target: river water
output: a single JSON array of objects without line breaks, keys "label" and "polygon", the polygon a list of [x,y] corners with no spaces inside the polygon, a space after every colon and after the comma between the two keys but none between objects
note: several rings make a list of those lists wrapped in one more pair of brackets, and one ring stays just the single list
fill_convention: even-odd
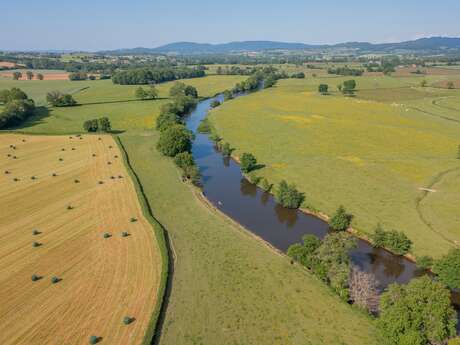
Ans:
[{"label": "river water", "polygon": [[[223,96],[219,95],[214,98],[205,100],[199,103],[196,108],[186,119],[186,127],[194,132],[196,136],[192,148],[192,153],[202,175],[202,189],[205,196],[215,207],[276,248],[284,252],[293,244],[301,242],[302,238],[305,234],[313,234],[322,239],[330,230],[327,223],[317,217],[306,214],[298,210],[287,209],[277,204],[273,196],[265,192],[245,179],[242,174],[239,165],[233,160],[222,156],[208,136],[197,132],[198,125],[207,115],[214,100],[223,101]],[[415,264],[404,257],[395,255],[381,248],[375,248],[365,241],[358,238],[358,247],[351,252],[351,262],[362,270],[373,274],[377,280],[382,290],[391,283],[408,283],[412,278],[424,275],[424,271],[417,268]],[[460,294],[454,294],[457,306],[460,304]]]}]

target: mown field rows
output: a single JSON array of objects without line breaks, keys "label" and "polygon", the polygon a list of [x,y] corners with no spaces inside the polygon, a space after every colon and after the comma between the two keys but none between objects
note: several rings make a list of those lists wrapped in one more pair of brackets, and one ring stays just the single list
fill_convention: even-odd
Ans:
[{"label": "mown field rows", "polygon": [[[0,217],[0,344],[87,344],[93,335],[101,338],[104,344],[141,344],[151,321],[160,282],[161,260],[159,249],[152,226],[143,216],[136,192],[125,167],[117,146],[111,136],[84,136],[80,138],[65,136],[34,136],[2,134],[0,138],[0,206],[2,210]],[[127,325],[123,322],[125,317],[133,318],[133,322]],[[53,283],[53,276],[59,281]],[[124,231],[129,236],[121,236]],[[36,274],[36,282],[31,278]]]}]

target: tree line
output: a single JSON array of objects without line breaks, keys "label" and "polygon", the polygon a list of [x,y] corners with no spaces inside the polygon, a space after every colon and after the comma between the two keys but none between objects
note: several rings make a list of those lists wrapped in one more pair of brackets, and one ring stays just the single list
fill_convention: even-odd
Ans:
[{"label": "tree line", "polygon": [[181,79],[192,78],[196,78],[205,76],[205,72],[202,70],[191,68],[162,68],[139,68],[120,71],[115,72],[112,77],[113,84],[132,85],[152,84]]},{"label": "tree line", "polygon": [[18,125],[31,116],[35,113],[35,104],[33,100],[28,98],[27,94],[18,88],[13,88],[9,90],[4,90],[0,91],[0,102],[4,105],[3,109],[0,113],[0,128],[5,128]]}]

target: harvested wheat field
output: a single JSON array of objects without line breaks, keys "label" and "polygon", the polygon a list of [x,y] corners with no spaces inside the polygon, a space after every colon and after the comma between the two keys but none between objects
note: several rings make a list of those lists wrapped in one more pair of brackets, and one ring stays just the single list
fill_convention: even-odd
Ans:
[{"label": "harvested wheat field", "polygon": [[111,136],[86,135],[81,137],[57,136],[32,136],[5,134],[0,137],[0,345],[65,344],[89,344],[91,335],[97,337],[100,344],[141,344],[143,340],[155,307],[161,272],[161,257],[151,224],[145,219],[133,184],[124,165],[120,151]]}]

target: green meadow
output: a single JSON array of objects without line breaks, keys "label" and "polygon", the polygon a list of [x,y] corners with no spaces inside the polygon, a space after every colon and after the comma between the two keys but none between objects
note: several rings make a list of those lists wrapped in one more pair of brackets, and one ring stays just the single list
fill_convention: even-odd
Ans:
[{"label": "green meadow", "polygon": [[[170,238],[175,259],[172,289],[161,335],[161,344],[221,344],[225,345],[248,344],[310,345],[326,344],[369,345],[376,344],[374,321],[363,313],[343,302],[320,281],[298,265],[291,265],[289,259],[276,253],[222,216],[209,209],[197,196],[197,190],[181,181],[179,171],[171,160],[160,155],[155,147],[159,135],[153,128],[160,106],[165,103],[171,83],[158,85],[161,99],[152,101],[138,101],[133,98],[135,87],[114,85],[109,81],[67,82],[10,82],[7,86],[0,84],[0,88],[18,86],[39,100],[43,100],[48,90],[72,91],[80,106],[69,108],[52,108],[46,113],[32,119],[18,130],[29,133],[58,134],[81,132],[83,120],[108,115],[115,130],[123,131],[119,136],[128,153],[133,168],[139,178],[155,216],[166,229]],[[207,97],[229,88],[246,77],[236,76],[211,76],[184,81],[197,87],[201,96]]]},{"label": "green meadow", "polygon": [[[336,85],[348,78],[338,77],[281,80],[276,87],[227,102],[212,111],[210,118],[220,135],[235,148],[234,155],[252,152],[265,167],[255,172],[275,184],[283,179],[295,184],[306,196],[305,207],[331,215],[341,203],[354,215],[353,228],[369,236],[379,222],[389,230],[393,229],[404,231],[414,243],[413,254],[439,257],[460,241],[459,215],[456,205],[460,204],[460,194],[457,187],[460,183],[460,160],[456,158],[460,139],[460,91],[420,86],[421,77],[379,77],[367,76],[355,78],[358,90],[355,97],[345,97],[337,92]],[[332,93],[323,97],[317,93],[318,83],[329,83]],[[427,80],[430,84],[443,79],[447,76],[427,76]],[[436,191],[426,192],[420,188],[429,188]]]}]

